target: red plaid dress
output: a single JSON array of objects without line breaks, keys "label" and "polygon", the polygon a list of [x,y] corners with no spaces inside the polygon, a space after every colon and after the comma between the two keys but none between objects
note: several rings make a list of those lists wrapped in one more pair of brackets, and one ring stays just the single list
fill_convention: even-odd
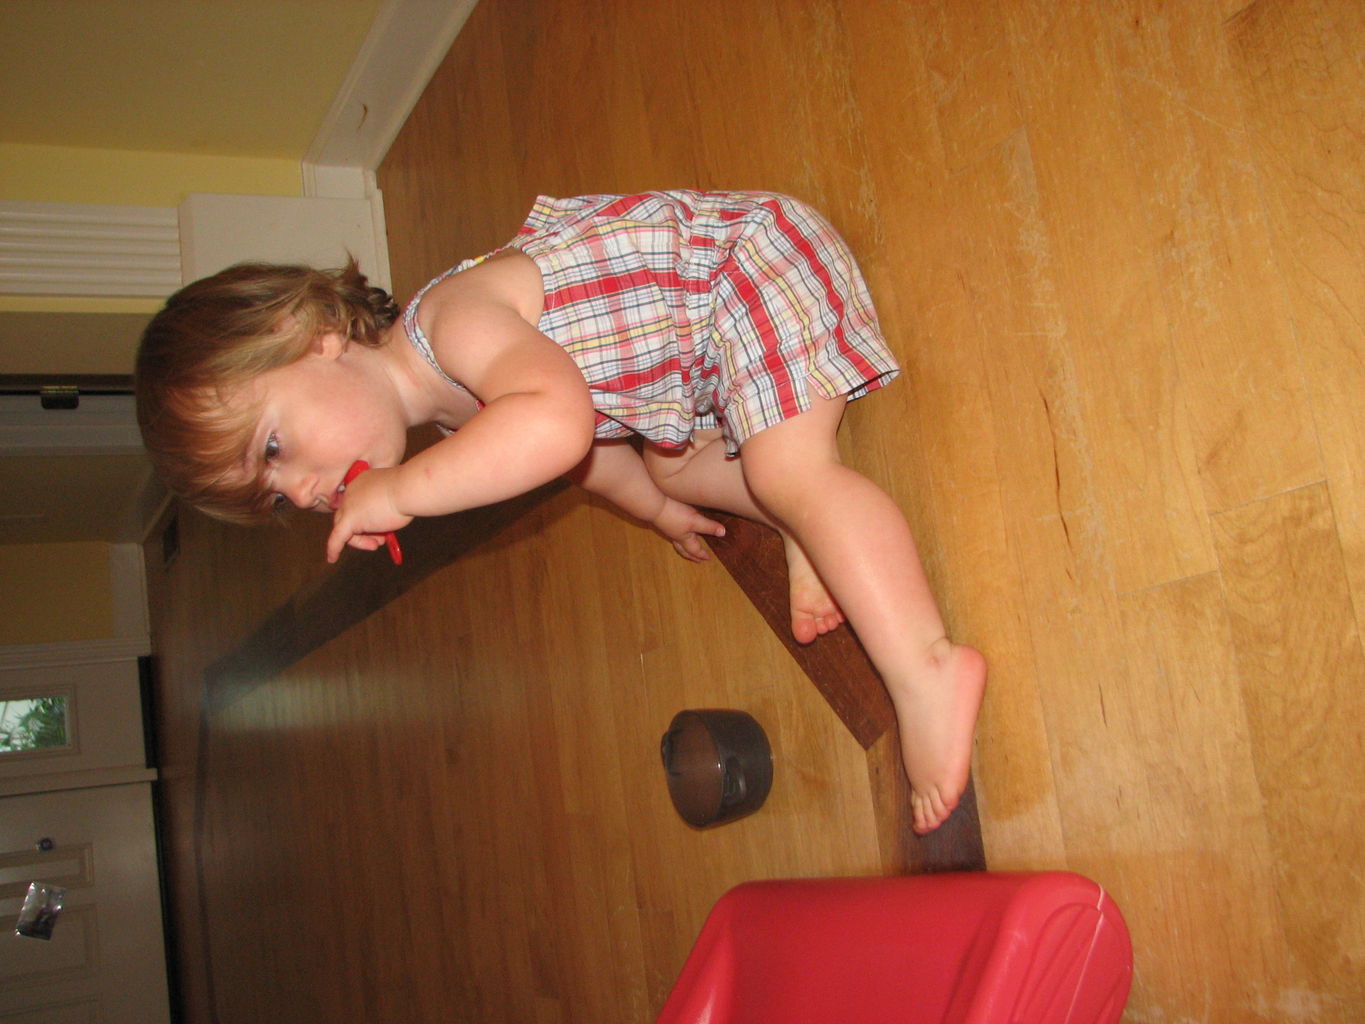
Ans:
[{"label": "red plaid dress", "polygon": [[[599,438],[620,438],[636,433],[665,448],[684,447],[696,429],[720,426],[732,456],[750,435],[809,409],[805,380],[810,379],[824,396],[857,398],[887,383],[900,372],[881,334],[866,287],[847,247],[820,214],[792,198],[766,193],[669,191],[626,196],[591,196],[567,199],[539,198],[518,235],[509,243],[535,260],[544,280],[545,304],[538,328],[572,355],[592,390]],[[442,375],[415,317],[425,287],[405,310],[405,325],[413,343]],[[483,261],[487,256],[463,262],[430,284]]]}]

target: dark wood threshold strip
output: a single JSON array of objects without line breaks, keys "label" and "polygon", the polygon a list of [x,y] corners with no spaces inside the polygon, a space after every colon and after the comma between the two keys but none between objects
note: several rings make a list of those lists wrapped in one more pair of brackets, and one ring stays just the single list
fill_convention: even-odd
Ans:
[{"label": "dark wood threshold strip", "polygon": [[[868,755],[885,869],[899,873],[984,869],[985,861],[973,787],[970,783],[959,807],[946,824],[926,838],[916,837],[910,827],[908,784],[902,771],[894,712],[882,683],[852,631],[844,627],[807,646],[791,639],[784,556],[780,539],[772,530],[719,512],[715,515],[727,526],[727,537],[712,542],[713,551]],[[564,485],[554,484],[508,502],[447,517],[416,520],[401,533],[405,564],[396,567],[382,557],[342,559],[335,570],[306,586],[281,606],[235,651],[211,665],[206,674],[206,711],[212,715],[378,610],[434,572],[488,540]]]}]

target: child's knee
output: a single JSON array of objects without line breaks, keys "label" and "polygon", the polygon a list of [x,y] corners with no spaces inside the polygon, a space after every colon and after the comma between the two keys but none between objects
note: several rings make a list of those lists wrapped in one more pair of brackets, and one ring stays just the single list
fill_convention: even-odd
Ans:
[{"label": "child's knee", "polygon": [[781,505],[785,496],[792,490],[801,486],[797,478],[802,475],[795,471],[788,460],[754,452],[745,452],[740,459],[740,464],[746,484],[753,495],[763,504],[773,506]]},{"label": "child's knee", "polygon": [[793,513],[794,509],[808,504],[812,497],[828,497],[827,492],[839,486],[843,467],[837,458],[816,450],[802,450],[783,445],[751,446],[742,451],[740,462],[746,484],[758,502],[783,517]]}]

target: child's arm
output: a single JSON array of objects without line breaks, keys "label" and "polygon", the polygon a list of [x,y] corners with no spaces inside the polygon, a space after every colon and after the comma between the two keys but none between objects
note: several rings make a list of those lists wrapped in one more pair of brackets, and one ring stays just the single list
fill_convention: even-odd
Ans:
[{"label": "child's arm", "polygon": [[417,516],[439,515],[498,502],[531,490],[572,470],[584,457],[592,443],[594,416],[589,390],[579,370],[564,350],[532,327],[515,308],[493,296],[465,293],[457,303],[444,303],[426,328],[443,366],[486,404],[455,433],[398,466],[372,469],[356,478],[342,497],[327,544],[328,560],[335,561],[344,545],[373,546],[373,540],[360,537],[400,529]]},{"label": "child's arm", "polygon": [[585,489],[606,499],[628,514],[651,525],[671,543],[681,556],[691,561],[704,561],[711,555],[700,535],[723,536],[725,531],[721,524],[708,518],[690,506],[669,497],[660,490],[649,475],[640,456],[627,441],[599,441],[594,443],[586,458],[568,474],[569,479]]}]

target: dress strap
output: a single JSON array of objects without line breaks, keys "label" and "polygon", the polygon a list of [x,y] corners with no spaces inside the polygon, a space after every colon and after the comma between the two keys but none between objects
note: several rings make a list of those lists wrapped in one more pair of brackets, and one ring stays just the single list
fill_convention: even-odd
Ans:
[{"label": "dress strap", "polygon": [[428,338],[418,322],[417,315],[420,302],[430,288],[465,268],[468,264],[460,264],[438,276],[427,284],[414,296],[405,309],[402,316],[404,329],[410,342],[432,368],[447,382],[460,390],[469,392],[464,385],[447,374],[436,359],[433,349]]},{"label": "dress strap", "polygon": [[484,403],[471,393],[466,386],[446,373],[437,360],[430,342],[417,319],[419,305],[428,290],[435,285],[458,273],[483,262],[509,247],[505,245],[482,256],[465,260],[428,282],[409,302],[402,315],[403,325],[410,342],[443,380],[474,397],[479,409],[484,408]]}]

